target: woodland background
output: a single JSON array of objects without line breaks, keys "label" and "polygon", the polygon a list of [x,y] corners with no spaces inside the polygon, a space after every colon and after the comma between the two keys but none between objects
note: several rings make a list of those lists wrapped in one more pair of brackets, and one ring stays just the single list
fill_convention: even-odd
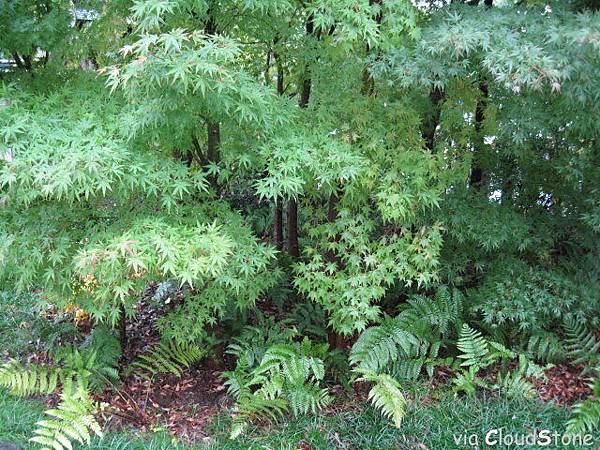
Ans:
[{"label": "woodland background", "polygon": [[600,276],[600,15],[597,1],[227,0],[0,0],[0,349],[0,438],[34,448],[172,448],[199,445],[227,448],[458,448],[451,435],[503,426],[514,431],[547,428],[571,435],[596,432],[599,422]]}]

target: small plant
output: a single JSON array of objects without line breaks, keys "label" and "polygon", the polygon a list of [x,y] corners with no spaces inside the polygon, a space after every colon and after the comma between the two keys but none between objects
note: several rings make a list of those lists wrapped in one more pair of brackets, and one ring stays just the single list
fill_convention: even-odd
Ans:
[{"label": "small plant", "polygon": [[600,349],[600,340],[597,339],[594,333],[589,330],[583,323],[577,323],[573,321],[565,321],[564,325],[566,337],[565,342],[565,349],[569,358],[573,358],[573,364],[578,364],[587,363],[589,368],[600,362],[600,356],[598,352]]},{"label": "small plant", "polygon": [[[481,333],[464,323],[456,346],[461,352],[458,356],[462,370],[456,373],[452,381],[456,392],[462,391],[469,395],[474,395],[477,387],[496,390],[509,397],[518,396],[530,397],[534,395],[533,386],[527,378],[532,377],[538,378],[543,376],[542,368],[528,360],[524,354],[517,354],[503,345],[483,337]],[[488,383],[485,379],[479,376],[479,371],[499,362],[503,364],[496,376],[496,381],[492,384]],[[505,367],[507,362],[518,357],[518,367],[514,370],[510,370]]]},{"label": "small plant", "polygon": [[102,437],[102,431],[94,416],[96,406],[85,389],[77,389],[73,392],[62,392],[61,400],[57,407],[44,411],[49,418],[35,423],[38,427],[34,432],[35,436],[29,441],[45,446],[41,450],[72,450],[71,440],[75,440],[82,444],[90,444],[92,433]]},{"label": "small plant", "polygon": [[372,370],[359,368],[354,371],[362,375],[356,381],[365,381],[373,383],[368,395],[369,398],[375,407],[381,410],[382,414],[391,420],[398,429],[402,420],[406,414],[406,400],[401,390],[401,386],[394,378],[387,374],[378,373]]},{"label": "small plant", "polygon": [[197,345],[190,344],[173,342],[161,342],[150,349],[146,354],[140,355],[136,361],[132,364],[133,369],[143,377],[149,380],[153,379],[158,373],[171,373],[179,377],[182,375],[184,369],[190,367],[204,356],[205,352]]},{"label": "small plant", "polygon": [[331,399],[326,388],[319,386],[325,375],[323,358],[327,350],[327,344],[313,344],[306,336],[301,343],[294,342],[274,344],[268,348],[259,364],[251,366],[248,359],[239,359],[235,370],[223,373],[229,393],[237,399],[237,411],[231,436],[236,436],[242,433],[248,422],[256,417],[265,417],[273,420],[289,409],[296,415],[315,413],[329,403]]}]

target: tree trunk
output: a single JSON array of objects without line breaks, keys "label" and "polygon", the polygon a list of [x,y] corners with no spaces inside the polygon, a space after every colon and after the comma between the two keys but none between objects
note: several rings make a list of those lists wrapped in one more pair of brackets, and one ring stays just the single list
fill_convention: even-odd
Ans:
[{"label": "tree trunk", "polygon": [[283,210],[281,202],[275,203],[274,212],[274,241],[277,249],[282,251],[284,246],[283,231]]},{"label": "tree trunk", "polygon": [[[283,211],[282,200],[274,204],[274,218],[273,223],[274,225],[273,236],[275,244],[278,250],[282,251],[284,248],[283,223]],[[280,56],[276,49],[273,51],[273,57],[275,60],[277,72],[276,86],[277,94],[281,97],[284,93],[284,75],[283,64]],[[274,38],[274,46],[278,43],[278,38]]]},{"label": "tree trunk", "polygon": [[290,256],[297,259],[300,255],[299,251],[298,234],[298,220],[297,216],[298,212],[297,205],[297,201],[294,199],[289,199],[287,206],[287,250]]},{"label": "tree trunk", "polygon": [[433,107],[433,111],[428,121],[423,124],[422,133],[426,148],[433,151],[435,144],[435,133],[440,121],[441,113],[441,105],[445,96],[445,92],[435,86],[430,92],[429,98]]},{"label": "tree trunk", "polygon": [[127,320],[125,308],[123,304],[120,305],[119,329],[119,338],[122,350],[124,350],[127,344],[128,340],[126,328]]},{"label": "tree trunk", "polygon": [[218,122],[213,122],[209,121],[207,124],[207,140],[208,144],[207,149],[207,156],[208,162],[214,164],[218,163],[219,159],[218,149],[220,142],[220,126]]},{"label": "tree trunk", "polygon": [[[289,254],[294,258],[299,257],[298,226],[298,207],[296,199],[289,199],[287,207],[287,249]],[[310,69],[308,64],[305,64],[301,90],[298,102],[300,108],[307,108],[310,99],[311,87],[312,82],[310,75]],[[309,16],[306,23],[306,34],[311,36],[314,32],[314,25],[312,16]]]},{"label": "tree trunk", "polygon": [[485,183],[485,175],[481,165],[483,146],[482,125],[485,118],[485,108],[487,103],[489,91],[486,83],[482,81],[479,86],[481,93],[481,97],[477,103],[475,117],[475,132],[474,147],[473,162],[469,181],[469,185],[474,188],[480,190]]}]

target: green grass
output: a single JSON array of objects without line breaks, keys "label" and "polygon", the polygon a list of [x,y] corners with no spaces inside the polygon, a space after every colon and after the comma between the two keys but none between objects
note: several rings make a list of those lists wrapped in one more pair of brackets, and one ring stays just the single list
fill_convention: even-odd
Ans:
[{"label": "green grass", "polygon": [[[314,449],[429,449],[433,450],[456,449],[473,449],[473,445],[455,444],[454,435],[478,435],[480,449],[490,448],[483,444],[484,435],[489,429],[505,427],[505,433],[526,433],[535,428],[563,432],[569,410],[537,401],[500,399],[496,397],[456,398],[444,396],[439,400],[424,403],[422,397],[413,402],[408,415],[400,429],[395,429],[371,407],[360,405],[359,410],[342,412],[331,416],[312,416],[286,421],[272,426],[251,427],[251,432],[234,441],[228,439],[230,420],[226,415],[218,418],[210,428],[211,442],[203,446],[188,447],[175,444],[169,437],[164,435],[138,436],[122,433],[108,433],[102,438],[95,438],[89,450],[120,450],[209,449],[229,450],[264,449],[296,449],[303,443]],[[42,416],[42,405],[39,401],[19,399],[0,392],[0,441],[17,443],[26,448],[33,448],[26,444],[36,423]],[[493,449],[508,448],[494,445]],[[571,449],[584,448],[571,445]],[[543,448],[530,446],[526,449]],[[600,440],[596,437],[596,446]]]},{"label": "green grass", "polygon": [[[270,431],[255,432],[235,442],[227,441],[225,437],[228,419],[216,423],[216,441],[212,448],[227,449],[268,448],[279,449],[295,449],[301,441],[316,449],[421,449],[428,448],[432,450],[475,448],[471,446],[455,443],[454,436],[476,434],[479,440],[479,448],[489,448],[484,445],[484,436],[488,430],[505,427],[505,433],[527,433],[535,428],[563,432],[566,420],[569,416],[569,410],[537,401],[500,399],[495,397],[457,398],[446,396],[440,400],[425,404],[420,400],[414,402],[400,429],[395,429],[373,409],[366,406],[357,411],[339,413],[330,417],[309,417],[288,422],[281,427],[275,427]],[[500,445],[491,448],[505,448]]]}]

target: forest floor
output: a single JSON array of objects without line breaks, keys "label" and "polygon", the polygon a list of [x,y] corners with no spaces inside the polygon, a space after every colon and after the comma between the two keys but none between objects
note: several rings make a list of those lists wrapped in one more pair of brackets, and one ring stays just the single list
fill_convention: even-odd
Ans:
[{"label": "forest floor", "polygon": [[[413,449],[428,450],[486,448],[482,441],[489,430],[504,427],[506,433],[528,434],[535,429],[562,432],[570,415],[570,405],[589,394],[587,381],[578,375],[579,371],[567,366],[556,366],[546,371],[548,379],[537,386],[538,398],[527,400],[512,400],[484,394],[472,398],[452,396],[447,384],[449,374],[439,371],[431,382],[406,385],[410,400],[407,416],[400,429],[395,428],[366,402],[366,391],[360,388],[345,393],[340,391],[336,401],[318,416],[299,418],[276,424],[258,424],[235,441],[229,440],[231,399],[227,394],[219,374],[227,369],[228,361],[223,359],[220,367],[213,363],[199,365],[187,371],[179,379],[171,374],[160,375],[151,383],[134,375],[126,376],[119,389],[98,394],[95,399],[105,404],[100,414],[105,433],[104,437],[94,439],[91,449],[184,449],[203,448],[226,449]],[[41,347],[86,332],[84,323],[77,328],[69,321],[51,314],[42,319],[31,303],[32,299],[24,296],[19,302],[0,301],[0,358],[19,357],[32,361],[42,360],[47,356]],[[56,401],[56,396],[27,399],[19,399],[0,391],[0,442],[13,442],[28,448],[27,441],[45,409]],[[153,325],[157,316],[146,306],[126,329],[130,338],[123,357],[126,363],[145,346],[159,339]]]}]

